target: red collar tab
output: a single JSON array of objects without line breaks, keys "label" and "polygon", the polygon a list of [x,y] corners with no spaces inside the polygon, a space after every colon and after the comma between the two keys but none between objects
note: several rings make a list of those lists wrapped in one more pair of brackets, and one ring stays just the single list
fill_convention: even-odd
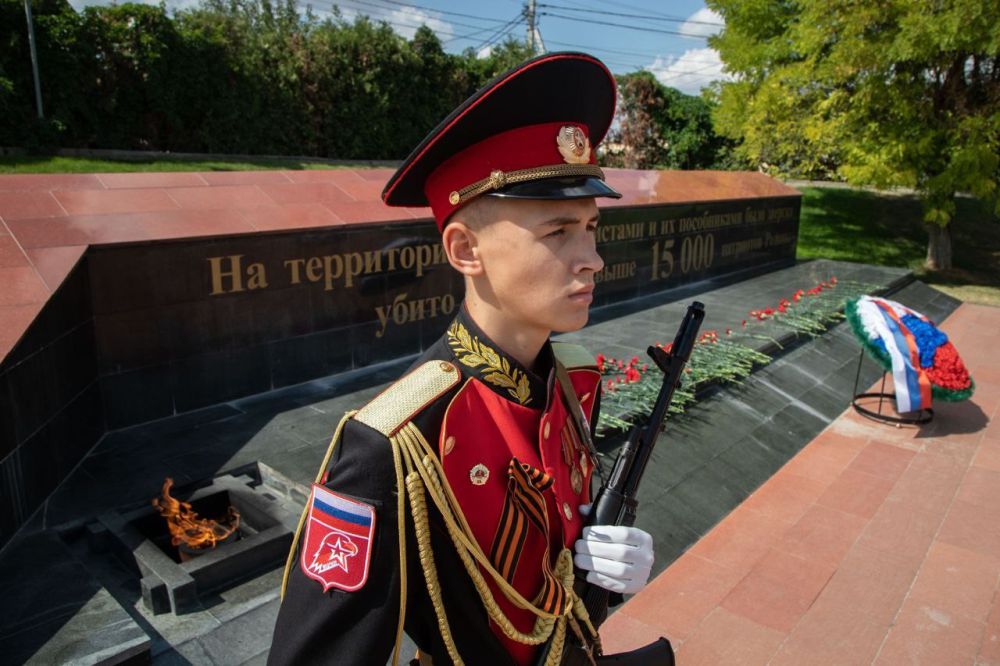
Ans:
[{"label": "red collar tab", "polygon": [[589,175],[584,171],[595,171],[596,149],[591,144],[586,125],[572,122],[549,122],[508,130],[481,141],[451,157],[435,170],[426,180],[425,193],[440,231],[445,221],[458,209],[477,196],[519,182],[564,176],[598,175],[599,171]]}]

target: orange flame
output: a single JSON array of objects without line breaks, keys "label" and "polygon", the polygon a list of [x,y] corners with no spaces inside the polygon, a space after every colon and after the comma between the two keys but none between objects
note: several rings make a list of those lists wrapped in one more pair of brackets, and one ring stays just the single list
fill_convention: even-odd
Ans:
[{"label": "orange flame", "polygon": [[171,542],[175,547],[183,543],[190,549],[203,550],[211,549],[238,529],[240,520],[239,512],[233,506],[229,506],[225,525],[217,521],[198,517],[197,513],[192,511],[190,503],[179,501],[169,494],[174,481],[168,477],[164,481],[161,497],[152,499],[152,504],[166,520],[171,534]]}]

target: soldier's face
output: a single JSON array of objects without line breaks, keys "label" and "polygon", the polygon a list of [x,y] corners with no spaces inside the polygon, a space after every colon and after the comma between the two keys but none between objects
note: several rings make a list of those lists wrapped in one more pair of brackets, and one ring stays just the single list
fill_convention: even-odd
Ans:
[{"label": "soldier's face", "polygon": [[488,218],[478,232],[478,248],[484,271],[485,286],[492,296],[496,306],[513,322],[540,330],[560,332],[579,329],[586,324],[595,284],[594,277],[604,264],[596,249],[596,230],[599,214],[593,198],[554,201],[493,198],[483,215]]}]

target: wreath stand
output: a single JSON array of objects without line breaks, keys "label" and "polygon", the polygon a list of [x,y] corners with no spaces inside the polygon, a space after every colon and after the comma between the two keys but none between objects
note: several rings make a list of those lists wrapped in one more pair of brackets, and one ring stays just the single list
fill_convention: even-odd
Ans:
[{"label": "wreath stand", "polygon": [[[898,427],[903,424],[910,425],[922,425],[930,422],[933,418],[934,413],[932,408],[923,408],[910,413],[914,416],[903,416],[896,414],[883,413],[883,403],[889,400],[895,400],[895,395],[885,392],[885,387],[887,371],[883,369],[881,386],[879,392],[859,393],[858,386],[860,379],[860,373],[866,350],[862,349],[860,353],[859,362],[855,380],[851,404],[855,411],[868,418],[885,423],[893,424]],[[878,411],[873,411],[859,404],[858,400],[863,398],[879,398]]]}]

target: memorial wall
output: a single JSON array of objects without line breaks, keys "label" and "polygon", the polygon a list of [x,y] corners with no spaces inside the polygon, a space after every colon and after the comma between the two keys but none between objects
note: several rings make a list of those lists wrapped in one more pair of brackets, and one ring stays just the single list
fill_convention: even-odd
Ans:
[{"label": "memorial wall", "polygon": [[[100,377],[109,427],[121,427],[421,352],[438,338],[461,304],[462,279],[448,265],[434,224],[430,220],[214,239],[92,248],[88,254]],[[605,267],[596,277],[595,308],[764,265],[794,261],[799,213],[798,196],[717,202],[604,209],[596,236]]]},{"label": "memorial wall", "polygon": [[[26,266],[7,270],[36,285],[8,285],[16,294],[33,294],[32,304],[0,304],[0,397],[0,525],[0,546],[10,538],[107,432],[415,354],[437,340],[461,304],[463,284],[446,261],[428,212],[388,209],[377,198],[391,169],[342,169],[319,172],[272,172],[0,176],[5,205],[0,215],[23,254]],[[594,309],[657,293],[669,300],[671,290],[700,281],[737,279],[746,271],[764,271],[794,262],[801,194],[757,173],[607,170],[608,181],[625,196],[602,202],[597,246],[607,265],[597,276]]]}]

